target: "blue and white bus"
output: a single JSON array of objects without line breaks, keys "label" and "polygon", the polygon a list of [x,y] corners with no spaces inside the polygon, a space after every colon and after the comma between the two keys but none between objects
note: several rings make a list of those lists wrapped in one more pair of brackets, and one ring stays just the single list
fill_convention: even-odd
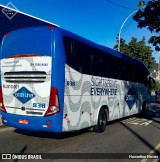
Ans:
[{"label": "blue and white bus", "polygon": [[63,132],[68,131],[74,131],[89,127],[93,127],[96,132],[104,132],[107,122],[142,112],[149,108],[150,104],[150,98],[147,77],[149,73],[147,69],[143,63],[126,55],[106,47],[96,44],[70,32],[58,27],[48,26],[39,26],[16,30],[8,33],[4,37],[1,46],[1,77],[0,100],[1,112],[3,124],[21,129],[37,131]]}]

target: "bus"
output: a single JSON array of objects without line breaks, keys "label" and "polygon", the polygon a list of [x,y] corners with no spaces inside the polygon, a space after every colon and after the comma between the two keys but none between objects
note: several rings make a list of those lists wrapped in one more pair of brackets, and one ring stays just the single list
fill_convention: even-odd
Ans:
[{"label": "bus", "polygon": [[11,126],[20,129],[39,131],[59,132],[74,131],[92,127],[95,132],[104,132],[106,128],[107,122],[143,112],[150,107],[149,83],[147,78],[150,73],[143,63],[129,56],[114,50],[97,44],[59,27],[49,26],[38,26],[25,28],[9,32],[5,35],[1,44],[1,49],[0,53],[1,61],[1,73],[0,102],[2,121],[4,125]]}]

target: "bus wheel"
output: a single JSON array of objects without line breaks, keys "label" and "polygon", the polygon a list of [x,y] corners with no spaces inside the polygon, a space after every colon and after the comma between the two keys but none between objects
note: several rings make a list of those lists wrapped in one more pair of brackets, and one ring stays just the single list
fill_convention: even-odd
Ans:
[{"label": "bus wheel", "polygon": [[146,102],[143,102],[142,109],[141,115],[142,114],[143,116],[146,110]]},{"label": "bus wheel", "polygon": [[99,113],[97,125],[96,124],[93,128],[93,131],[100,133],[105,131],[108,118],[108,114],[107,110],[106,110],[102,108],[101,108]]}]

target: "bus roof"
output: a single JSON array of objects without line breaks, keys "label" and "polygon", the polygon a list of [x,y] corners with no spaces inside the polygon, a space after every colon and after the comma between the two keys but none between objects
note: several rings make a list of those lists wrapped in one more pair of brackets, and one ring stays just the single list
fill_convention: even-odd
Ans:
[{"label": "bus roof", "polygon": [[36,17],[30,15],[20,11],[16,9],[16,7],[11,3],[12,5],[15,9],[10,8],[6,6],[0,4],[0,42],[1,42],[4,35],[9,32],[15,30],[28,27],[41,26],[48,26],[50,25],[60,27],[57,25],[52,23]]}]

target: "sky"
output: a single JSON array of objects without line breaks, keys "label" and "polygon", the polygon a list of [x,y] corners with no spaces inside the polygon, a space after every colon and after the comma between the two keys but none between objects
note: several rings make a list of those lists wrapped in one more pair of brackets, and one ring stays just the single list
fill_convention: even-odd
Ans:
[{"label": "sky", "polygon": [[[6,5],[10,2],[19,10],[26,13],[40,18],[51,22],[60,26],[60,27],[70,31],[97,43],[108,47],[113,48],[116,43],[116,37],[120,30],[121,26],[128,16],[138,9],[137,3],[140,0],[0,0],[0,4]],[[128,43],[131,39],[131,37],[136,37],[140,41],[144,35],[147,41],[150,38],[151,34],[149,30],[145,29],[141,29],[137,28],[137,23],[133,20],[131,16],[126,22],[123,27],[121,34],[121,38],[125,39]],[[153,51],[153,57],[155,57],[157,63],[158,61],[159,53]],[[147,44],[153,48],[151,44]],[[145,0],[146,3],[149,0]]]}]

